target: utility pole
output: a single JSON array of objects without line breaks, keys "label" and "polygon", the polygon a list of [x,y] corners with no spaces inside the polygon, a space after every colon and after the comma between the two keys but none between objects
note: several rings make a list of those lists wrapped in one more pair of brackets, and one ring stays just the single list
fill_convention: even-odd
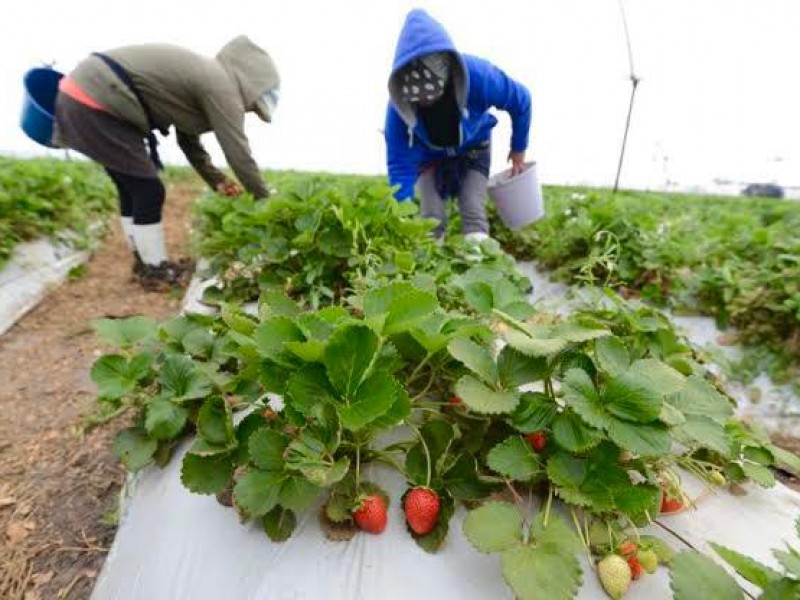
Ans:
[{"label": "utility pole", "polygon": [[636,76],[634,66],[632,50],[626,15],[623,3],[623,0],[618,0],[620,10],[624,29],[629,61],[630,79],[632,86],[628,110],[617,170],[613,191],[615,193],[618,191],[624,157],[630,125],[636,90],[641,79]]}]

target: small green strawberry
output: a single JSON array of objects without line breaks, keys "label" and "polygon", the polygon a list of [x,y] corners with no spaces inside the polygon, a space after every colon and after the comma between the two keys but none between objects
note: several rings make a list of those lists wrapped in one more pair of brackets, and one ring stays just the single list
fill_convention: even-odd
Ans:
[{"label": "small green strawberry", "polygon": [[638,561],[648,574],[652,574],[656,572],[659,563],[657,555],[653,550],[645,549],[638,552],[636,556]]},{"label": "small green strawberry", "polygon": [[608,595],[614,600],[620,600],[627,591],[631,582],[632,576],[631,568],[626,560],[620,556],[615,554],[610,554],[603,558],[597,565],[597,571],[602,585]]}]

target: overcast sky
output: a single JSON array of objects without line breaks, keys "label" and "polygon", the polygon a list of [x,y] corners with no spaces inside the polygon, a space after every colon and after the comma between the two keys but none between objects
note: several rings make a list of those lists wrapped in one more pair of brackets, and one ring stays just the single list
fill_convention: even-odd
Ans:
[{"label": "overcast sky", "polygon": [[[283,79],[281,105],[271,126],[249,117],[247,127],[256,160],[265,167],[372,173],[384,173],[383,117],[387,98],[386,83],[397,37],[407,10],[422,6],[446,26],[459,49],[489,59],[531,89],[534,105],[530,155],[537,160],[544,182],[612,184],[630,91],[628,60],[618,0],[432,0],[411,2],[403,0],[226,1],[214,3],[178,0],[122,2],[26,0],[6,11],[0,48],[0,153],[46,153],[22,134],[17,125],[22,96],[21,77],[28,67],[55,60],[58,69],[67,71],[90,52],[132,43],[169,41],[211,56],[233,36],[244,33],[268,50],[276,60]],[[636,72],[640,79],[622,182],[632,186],[662,186],[667,178],[686,184],[704,184],[716,177],[800,185],[800,75],[800,0],[624,0],[630,29]],[[504,114],[494,134],[494,170],[502,169],[511,133]],[[161,145],[167,161],[182,162],[182,157],[172,136]],[[207,143],[220,164],[223,160],[211,137]]]}]

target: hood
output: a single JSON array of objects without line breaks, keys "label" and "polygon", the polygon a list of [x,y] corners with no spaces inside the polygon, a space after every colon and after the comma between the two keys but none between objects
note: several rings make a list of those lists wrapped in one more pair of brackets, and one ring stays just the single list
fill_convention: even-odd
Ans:
[{"label": "hood", "polygon": [[388,84],[391,101],[406,124],[412,128],[416,125],[417,117],[411,104],[403,100],[400,94],[401,83],[396,75],[398,71],[415,59],[436,52],[448,52],[454,57],[451,75],[454,85],[456,99],[460,112],[465,108],[469,83],[467,70],[461,56],[457,51],[449,35],[442,25],[421,9],[415,9],[408,13],[398,40],[391,73]]},{"label": "hood", "polygon": [[256,45],[247,36],[238,36],[222,48],[216,57],[230,77],[237,82],[246,111],[252,111],[262,95],[280,85],[280,76],[274,63],[268,53]]}]

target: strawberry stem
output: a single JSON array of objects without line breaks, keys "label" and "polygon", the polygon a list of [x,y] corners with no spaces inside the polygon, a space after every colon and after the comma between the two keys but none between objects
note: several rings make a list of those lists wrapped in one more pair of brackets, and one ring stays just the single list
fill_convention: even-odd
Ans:
[{"label": "strawberry stem", "polygon": [[552,505],[553,495],[553,490],[552,486],[549,486],[548,491],[548,497],[545,510],[544,522],[544,526],[547,527],[550,511]]},{"label": "strawberry stem", "polygon": [[360,493],[359,492],[360,484],[360,451],[361,447],[358,443],[356,447],[355,484],[356,490],[356,494]]},{"label": "strawberry stem", "polygon": [[432,462],[430,453],[426,442],[419,429],[407,420],[406,423],[414,432],[420,441],[426,457],[426,483],[425,487],[430,487],[432,472]]}]

